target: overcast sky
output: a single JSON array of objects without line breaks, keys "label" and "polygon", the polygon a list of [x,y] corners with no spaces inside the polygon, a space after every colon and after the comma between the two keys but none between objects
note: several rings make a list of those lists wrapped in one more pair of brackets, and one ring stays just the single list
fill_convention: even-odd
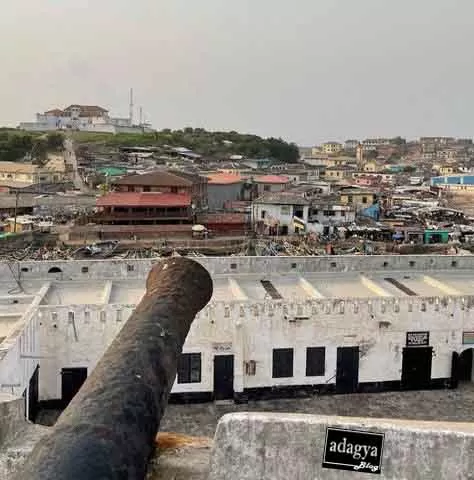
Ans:
[{"label": "overcast sky", "polygon": [[15,125],[21,121],[33,121],[35,113],[73,103],[98,104],[110,109],[112,115],[128,116],[128,88],[134,87],[137,106],[142,105],[147,118],[157,128],[181,128],[187,126],[255,133],[266,136],[280,136],[305,146],[325,140],[343,140],[350,137],[444,135],[472,137],[474,130],[474,52],[474,0],[71,0],[2,0],[0,19],[0,125]]}]

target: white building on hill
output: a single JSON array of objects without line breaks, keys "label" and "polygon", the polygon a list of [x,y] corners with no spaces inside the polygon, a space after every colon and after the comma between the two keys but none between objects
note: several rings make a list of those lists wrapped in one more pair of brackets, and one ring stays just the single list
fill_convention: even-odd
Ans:
[{"label": "white building on hill", "polygon": [[139,133],[153,130],[149,124],[133,125],[130,118],[114,118],[109,116],[109,111],[99,106],[79,105],[71,105],[64,109],[53,109],[36,115],[36,122],[27,122],[19,124],[19,128],[28,131],[41,131],[64,130],[68,129],[91,132],[108,133]]}]

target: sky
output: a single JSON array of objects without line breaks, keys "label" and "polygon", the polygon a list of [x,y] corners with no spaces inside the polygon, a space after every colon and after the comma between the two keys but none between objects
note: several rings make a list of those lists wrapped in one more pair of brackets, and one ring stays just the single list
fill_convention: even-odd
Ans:
[{"label": "sky", "polygon": [[474,2],[469,0],[53,0],[2,0],[0,22],[0,125],[16,126],[20,121],[34,121],[35,113],[75,103],[99,105],[109,109],[112,116],[128,116],[129,88],[134,88],[136,106],[141,105],[146,118],[157,128],[201,127],[214,130],[229,130],[279,137],[308,147],[324,141],[399,135],[411,138],[427,135],[472,137],[474,130],[474,51]]}]

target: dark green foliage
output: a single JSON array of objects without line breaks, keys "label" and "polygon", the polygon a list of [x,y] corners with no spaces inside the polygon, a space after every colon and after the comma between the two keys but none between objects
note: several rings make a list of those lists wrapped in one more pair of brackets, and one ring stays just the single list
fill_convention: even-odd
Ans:
[{"label": "dark green foliage", "polygon": [[44,134],[28,133],[20,131],[2,129],[0,132],[0,161],[19,161],[28,156],[41,163],[46,159],[47,153],[61,150],[64,136],[58,132]]},{"label": "dark green foliage", "polygon": [[298,160],[299,152],[295,144],[286,142],[280,138],[269,138],[265,139],[255,135],[241,134],[234,131],[228,132],[210,132],[200,128],[187,127],[182,130],[176,130],[164,129],[158,132],[139,134],[107,134],[80,132],[73,133],[73,137],[77,143],[99,143],[109,147],[130,146],[163,146],[186,147],[206,157],[226,158],[233,154],[242,155],[248,158],[269,158],[285,162],[293,163]]}]

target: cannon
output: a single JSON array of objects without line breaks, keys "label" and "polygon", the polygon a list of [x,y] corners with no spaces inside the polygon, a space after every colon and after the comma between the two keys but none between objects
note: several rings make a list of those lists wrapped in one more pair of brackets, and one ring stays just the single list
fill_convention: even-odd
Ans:
[{"label": "cannon", "polygon": [[196,315],[211,299],[213,287],[211,277],[205,268],[195,261],[179,257],[162,261],[154,265],[147,278],[145,295],[80,390],[59,418],[51,433],[34,448],[15,480],[140,480],[145,478],[148,463],[154,447],[154,442],[177,371],[177,362],[192,322]]}]

